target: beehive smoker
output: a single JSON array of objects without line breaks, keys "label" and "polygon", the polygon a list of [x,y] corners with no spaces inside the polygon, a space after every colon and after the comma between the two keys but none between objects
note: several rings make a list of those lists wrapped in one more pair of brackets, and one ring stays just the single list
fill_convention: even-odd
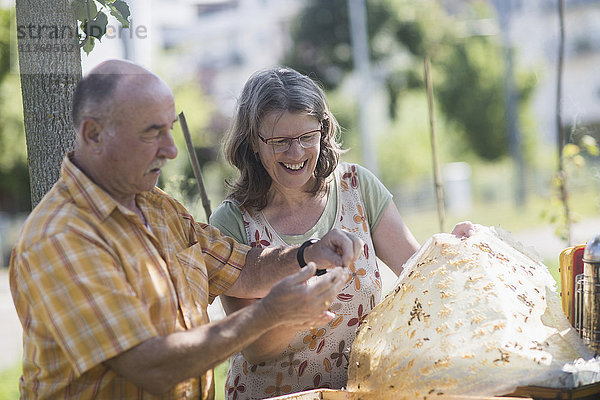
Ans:
[{"label": "beehive smoker", "polygon": [[587,345],[596,355],[600,354],[600,234],[588,241],[583,253],[583,274],[578,275],[576,283],[575,320],[576,322],[575,327],[580,331],[580,335]]}]

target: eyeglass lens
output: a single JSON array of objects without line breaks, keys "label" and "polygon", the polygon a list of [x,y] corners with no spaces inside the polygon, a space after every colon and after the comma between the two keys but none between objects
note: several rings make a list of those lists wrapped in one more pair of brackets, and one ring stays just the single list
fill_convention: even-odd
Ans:
[{"label": "eyeglass lens", "polygon": [[299,144],[304,148],[308,148],[316,146],[320,138],[321,131],[317,130],[318,131],[308,132],[298,137],[294,138],[279,138],[274,140],[270,140],[271,144],[276,152],[286,152],[291,146],[293,140],[298,140]]}]

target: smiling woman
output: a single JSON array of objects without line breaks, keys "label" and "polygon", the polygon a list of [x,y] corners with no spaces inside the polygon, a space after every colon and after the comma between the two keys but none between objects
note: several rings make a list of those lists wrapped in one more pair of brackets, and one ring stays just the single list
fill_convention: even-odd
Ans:
[{"label": "smiling woman", "polygon": [[[226,138],[225,155],[228,161],[239,170],[240,176],[230,187],[230,195],[212,214],[210,222],[224,233],[255,248],[299,244],[306,248],[334,227],[354,233],[364,244],[359,259],[349,266],[350,278],[331,304],[326,304],[335,316],[329,324],[317,327],[292,324],[269,331],[241,353],[233,355],[225,387],[225,397],[231,399],[258,399],[321,387],[340,388],[346,385],[349,350],[358,327],[381,297],[382,283],[376,259],[380,257],[397,275],[402,269],[402,264],[418,249],[418,244],[400,217],[389,192],[374,175],[361,166],[338,162],[342,149],[338,140],[340,128],[329,107],[323,90],[311,79],[289,68],[277,68],[257,72],[248,80],[240,96],[231,128]],[[226,313],[231,313],[251,304],[255,300],[221,296]],[[307,285],[313,285],[328,277],[328,273],[310,278]]]}]

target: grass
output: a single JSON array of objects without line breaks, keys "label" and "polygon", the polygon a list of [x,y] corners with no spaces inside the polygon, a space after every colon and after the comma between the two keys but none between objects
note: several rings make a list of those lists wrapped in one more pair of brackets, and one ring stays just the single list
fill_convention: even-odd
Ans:
[{"label": "grass", "polygon": [[224,386],[229,365],[229,360],[227,360],[221,364],[214,369],[215,385],[215,400],[224,400]]},{"label": "grass", "polygon": [[[19,380],[21,373],[21,365],[19,364],[14,366],[0,371],[0,400],[13,400],[19,398]],[[215,400],[224,400],[224,385],[229,364],[229,359],[215,368]]]},{"label": "grass", "polygon": [[0,371],[0,400],[13,400],[19,398],[19,380],[21,373],[21,366],[22,365],[18,364],[14,366]]},{"label": "grass", "polygon": [[[450,231],[456,223],[462,220],[470,220],[475,223],[490,226],[500,226],[508,231],[515,232],[543,226],[550,226],[554,227],[554,223],[550,221],[550,217],[545,218],[544,214],[548,215],[562,211],[550,202],[548,198],[531,194],[524,206],[517,207],[510,201],[484,202],[475,201],[472,210],[466,215],[459,216],[450,214],[446,214],[445,230]],[[402,215],[403,218],[417,239],[421,243],[435,233],[439,232],[439,223],[436,210],[429,210]],[[570,201],[571,210],[581,219],[588,217],[596,217],[600,215],[597,203],[598,193],[593,190],[581,190],[571,196]]]},{"label": "grass", "polygon": [[[499,226],[511,232],[517,232],[546,226],[552,229],[556,229],[557,223],[552,221],[549,215],[561,213],[562,209],[547,198],[539,195],[529,194],[526,204],[521,207],[517,207],[509,200],[483,203],[475,201],[472,209],[468,215],[459,216],[450,214],[446,214],[445,231],[450,231],[456,223],[462,220],[470,220],[475,223],[488,226]],[[422,243],[433,234],[439,232],[439,222],[436,210],[414,212],[403,215],[404,220],[419,242]],[[570,208],[578,220],[599,216],[598,193],[594,187],[590,189],[580,189],[570,195]],[[556,258],[542,260],[560,286],[559,263],[559,255],[563,248],[556,248]]]}]

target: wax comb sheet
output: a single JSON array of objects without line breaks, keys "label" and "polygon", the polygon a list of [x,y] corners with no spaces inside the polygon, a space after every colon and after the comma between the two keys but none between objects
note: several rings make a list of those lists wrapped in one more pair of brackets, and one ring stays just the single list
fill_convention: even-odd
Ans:
[{"label": "wax comb sheet", "polygon": [[371,394],[382,399],[420,398],[437,394],[462,394],[488,396],[510,393],[518,386],[537,385],[553,387],[569,386],[569,374],[562,371],[564,365],[579,358],[590,359],[592,355],[572,328],[562,310],[555,282],[548,269],[523,247],[511,240],[509,234],[498,229],[477,225],[472,237],[460,239],[450,234],[438,234],[431,237],[407,263],[392,292],[372,310],[361,326],[351,349],[349,368],[348,392]]}]

